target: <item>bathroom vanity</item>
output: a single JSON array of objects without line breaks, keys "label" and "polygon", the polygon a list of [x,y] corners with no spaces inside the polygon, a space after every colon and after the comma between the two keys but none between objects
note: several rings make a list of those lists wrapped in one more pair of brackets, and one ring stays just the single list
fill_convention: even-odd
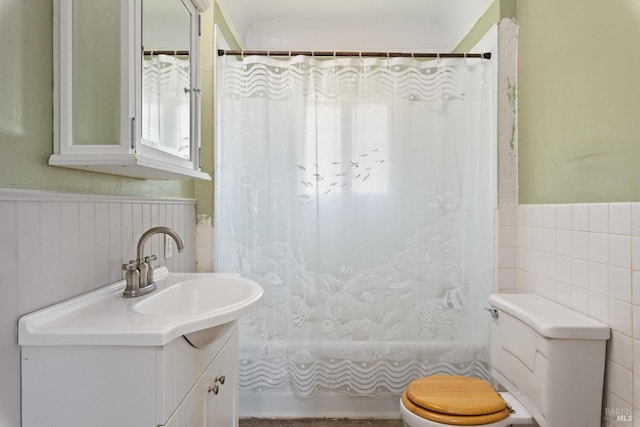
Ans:
[{"label": "bathroom vanity", "polygon": [[[235,275],[184,273],[170,274],[163,268],[158,270],[158,290],[146,296],[132,299],[121,298],[124,283],[120,282],[25,316],[19,321],[19,342],[21,346],[22,382],[22,427],[60,426],[133,427],[156,426],[187,427],[226,427],[238,425],[237,401],[238,339],[237,319],[251,311],[263,293],[260,285]],[[211,298],[216,292],[220,298]]]}]

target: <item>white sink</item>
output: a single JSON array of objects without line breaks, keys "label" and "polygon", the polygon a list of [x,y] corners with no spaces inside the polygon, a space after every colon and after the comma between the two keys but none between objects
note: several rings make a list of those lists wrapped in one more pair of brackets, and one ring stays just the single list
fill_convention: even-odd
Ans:
[{"label": "white sink", "polygon": [[224,277],[205,277],[181,281],[161,291],[157,291],[133,306],[134,311],[150,315],[161,316],[187,314],[199,314],[208,313],[212,314],[233,311],[255,297],[262,290],[257,283],[242,278]]},{"label": "white sink", "polygon": [[164,267],[155,270],[157,290],[147,295],[135,298],[123,298],[124,280],[24,316],[19,320],[18,339],[20,345],[111,345],[162,346],[182,335],[188,335],[207,330],[238,319],[253,310],[262,296],[264,290],[256,283],[235,274],[197,273],[169,273]]}]

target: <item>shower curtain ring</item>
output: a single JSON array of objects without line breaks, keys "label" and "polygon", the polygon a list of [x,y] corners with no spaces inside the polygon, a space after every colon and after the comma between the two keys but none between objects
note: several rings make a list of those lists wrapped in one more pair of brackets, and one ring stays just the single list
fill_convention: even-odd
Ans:
[{"label": "shower curtain ring", "polygon": [[241,57],[243,61],[244,59],[244,49],[242,49],[241,52]]}]

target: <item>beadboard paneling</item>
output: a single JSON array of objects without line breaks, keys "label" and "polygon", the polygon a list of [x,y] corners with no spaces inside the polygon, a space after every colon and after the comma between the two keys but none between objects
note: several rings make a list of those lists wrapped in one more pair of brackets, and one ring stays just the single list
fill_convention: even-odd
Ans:
[{"label": "beadboard paneling", "polygon": [[156,265],[165,265],[172,271],[195,271],[195,201],[190,199],[170,199],[85,195],[23,190],[0,189],[0,375],[3,385],[0,389],[0,425],[8,427],[20,427],[20,354],[17,342],[17,322],[20,316],[119,280],[124,276],[120,265],[134,258],[138,239],[144,231],[155,226],[168,226],[177,231],[185,241],[185,251],[179,254],[175,245],[172,258],[164,260],[164,240],[162,235],[153,236],[145,245],[145,254],[157,254]]},{"label": "beadboard paneling", "polygon": [[18,281],[17,265],[18,261],[17,244],[10,244],[17,241],[16,217],[17,213],[15,204],[0,202],[0,260],[0,317],[0,374],[3,385],[0,389],[0,425],[12,427],[19,426],[20,414],[20,402],[19,398],[20,388],[20,366],[19,353],[17,349],[17,320],[19,315],[18,304],[18,287],[15,285]]}]

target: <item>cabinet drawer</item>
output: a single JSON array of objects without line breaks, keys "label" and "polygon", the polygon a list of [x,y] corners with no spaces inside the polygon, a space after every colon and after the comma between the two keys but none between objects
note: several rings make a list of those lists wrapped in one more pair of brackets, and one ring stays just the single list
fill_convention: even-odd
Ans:
[{"label": "cabinet drawer", "polygon": [[185,337],[179,337],[163,347],[158,348],[158,362],[157,367],[158,371],[157,394],[158,398],[157,413],[157,425],[164,425],[178,406],[184,399],[233,334],[237,329],[237,321],[218,326],[214,332],[216,337],[212,342],[199,348],[193,347]]}]

